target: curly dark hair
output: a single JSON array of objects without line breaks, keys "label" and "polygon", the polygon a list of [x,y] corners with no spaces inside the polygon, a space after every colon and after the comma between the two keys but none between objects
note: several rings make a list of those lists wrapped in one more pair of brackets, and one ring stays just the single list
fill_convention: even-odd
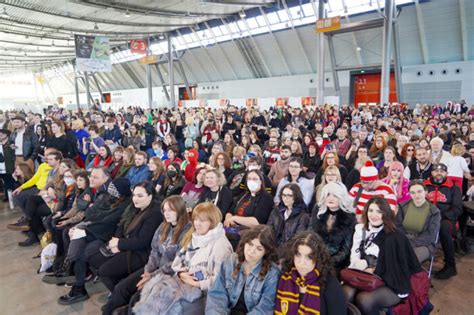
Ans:
[{"label": "curly dark hair", "polygon": [[288,242],[287,247],[286,256],[283,262],[283,272],[289,272],[295,267],[294,262],[294,258],[298,252],[299,246],[304,245],[308,246],[312,251],[310,255],[311,258],[315,264],[315,268],[320,272],[320,278],[319,280],[321,288],[325,287],[328,276],[333,274],[333,270],[332,259],[323,240],[319,235],[312,231],[304,231],[296,235]]},{"label": "curly dark hair", "polygon": [[253,239],[258,239],[265,250],[265,254],[262,258],[262,267],[259,276],[259,280],[263,280],[270,269],[273,263],[277,261],[276,246],[276,242],[273,233],[269,227],[265,225],[258,225],[245,231],[242,236],[237,248],[236,252],[238,259],[236,266],[232,275],[235,279],[242,266],[245,261],[245,257],[244,250],[246,244],[250,243]]}]

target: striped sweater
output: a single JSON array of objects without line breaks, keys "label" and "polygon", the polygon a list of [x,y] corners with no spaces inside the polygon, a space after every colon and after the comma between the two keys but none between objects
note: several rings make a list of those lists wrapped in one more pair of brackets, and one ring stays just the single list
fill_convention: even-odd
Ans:
[{"label": "striped sweater", "polygon": [[[383,182],[379,181],[377,186],[374,190],[370,191],[363,190],[358,201],[354,212],[358,215],[362,214],[364,207],[368,201],[372,198],[377,196],[386,199],[390,206],[392,211],[396,214],[397,208],[397,199],[391,187]],[[360,182],[352,187],[349,192],[349,196],[353,201],[358,193],[359,189],[361,186]]]}]

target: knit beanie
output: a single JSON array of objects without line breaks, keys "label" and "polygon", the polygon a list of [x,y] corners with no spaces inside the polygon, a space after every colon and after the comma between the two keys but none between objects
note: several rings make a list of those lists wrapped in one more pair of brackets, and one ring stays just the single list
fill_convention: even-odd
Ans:
[{"label": "knit beanie", "polygon": [[130,189],[130,184],[131,186],[129,179],[124,177],[120,177],[115,179],[108,185],[107,192],[111,195],[117,198],[121,197],[122,196],[127,197],[131,196],[132,193]]},{"label": "knit beanie", "polygon": [[373,162],[369,160],[370,161],[366,161],[365,165],[361,168],[360,175],[360,180],[363,181],[374,181],[378,179],[378,171],[376,167],[374,166]]}]

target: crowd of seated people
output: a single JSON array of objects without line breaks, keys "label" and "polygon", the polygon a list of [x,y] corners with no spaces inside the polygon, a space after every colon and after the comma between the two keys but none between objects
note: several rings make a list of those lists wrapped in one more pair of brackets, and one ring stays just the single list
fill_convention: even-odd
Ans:
[{"label": "crowd of seated people", "polygon": [[[51,242],[57,245],[54,263],[41,280],[46,283],[70,285],[70,290],[58,298],[58,304],[69,305],[89,299],[86,283],[96,277],[110,293],[102,309],[102,314],[346,314],[348,306],[357,307],[362,314],[378,314],[380,310],[395,309],[424,294],[415,285],[440,244],[444,258],[444,267],[433,274],[436,279],[447,279],[457,275],[456,256],[459,224],[464,224],[463,201],[474,197],[471,181],[474,170],[474,108],[424,105],[411,109],[399,105],[370,107],[272,108],[268,110],[230,106],[226,109],[190,108],[146,110],[130,107],[119,111],[70,111],[53,107],[40,114],[17,112],[0,113],[0,175],[4,188],[4,201],[10,200],[22,215],[7,228],[27,235],[18,245],[25,247]],[[362,288],[348,280],[348,272],[361,272],[381,282],[371,289]],[[429,309],[429,300],[423,300],[417,307]]]}]

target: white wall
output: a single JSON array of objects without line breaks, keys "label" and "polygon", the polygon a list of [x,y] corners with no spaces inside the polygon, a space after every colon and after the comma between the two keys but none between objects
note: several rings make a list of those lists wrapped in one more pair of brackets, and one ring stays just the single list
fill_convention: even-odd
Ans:
[{"label": "white wall", "polygon": [[[457,62],[411,66],[404,66],[402,72],[402,77],[404,89],[404,101],[408,101],[412,106],[416,103],[424,103],[445,102],[450,99],[455,100],[465,99],[467,103],[474,104],[474,61]],[[289,97],[316,96],[316,74],[307,74],[305,75],[285,76],[268,78],[202,83],[198,85],[198,98],[207,99],[235,99]],[[112,91],[112,98],[113,106],[117,108],[123,106],[135,105],[147,107],[147,89],[135,89],[130,90]],[[338,73],[341,90],[341,103],[348,103],[349,93],[350,71],[342,71]],[[161,106],[167,106],[168,104],[161,87],[154,87],[153,91],[154,107]],[[325,73],[325,88],[325,96],[334,95],[332,73]],[[75,104],[75,95],[67,95],[63,97],[66,104]],[[80,94],[80,104],[86,104],[85,94]],[[93,98],[100,98],[99,93],[92,93]],[[178,85],[175,89],[176,98],[178,98]],[[460,69],[461,73],[456,73],[456,69]],[[421,77],[417,73],[421,71]],[[434,72],[430,76],[430,71]],[[444,69],[447,73],[443,74]]]}]

